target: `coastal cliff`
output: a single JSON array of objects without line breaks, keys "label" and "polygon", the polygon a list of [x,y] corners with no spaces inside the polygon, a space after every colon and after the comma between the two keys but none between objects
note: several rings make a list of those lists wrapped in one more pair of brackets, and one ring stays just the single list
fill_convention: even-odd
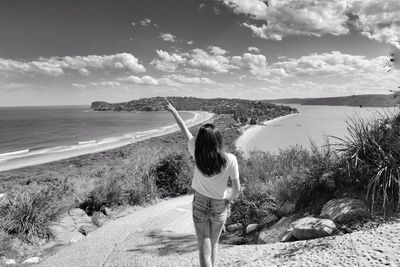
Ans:
[{"label": "coastal cliff", "polygon": [[[249,100],[237,99],[217,98],[209,99],[190,97],[168,97],[169,101],[174,105],[177,110],[198,110],[211,112],[217,114],[232,114],[237,122],[253,124],[285,115],[299,112],[295,109],[288,106]],[[97,101],[92,103],[91,108],[96,111],[163,111],[166,103],[163,97],[152,97],[150,98],[143,98],[127,102],[117,103],[110,103],[102,101]]]}]

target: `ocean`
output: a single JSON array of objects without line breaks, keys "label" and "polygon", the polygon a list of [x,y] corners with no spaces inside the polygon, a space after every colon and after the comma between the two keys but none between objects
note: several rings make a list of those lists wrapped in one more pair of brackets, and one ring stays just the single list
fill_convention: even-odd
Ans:
[{"label": "ocean", "polygon": [[272,122],[266,126],[260,127],[249,139],[245,147],[245,151],[248,152],[255,150],[265,151],[273,153],[277,153],[280,149],[284,149],[292,146],[299,145],[308,148],[311,146],[311,142],[320,147],[326,144],[327,139],[331,144],[340,142],[331,136],[342,138],[348,136],[347,126],[347,121],[353,118],[361,118],[367,121],[376,118],[385,113],[392,115],[396,108],[365,108],[341,106],[313,106],[289,105],[298,109],[300,113],[285,117]]},{"label": "ocean", "polygon": [[[105,145],[125,140],[127,144],[135,139],[142,139],[147,136],[160,134],[174,127],[174,120],[171,114],[164,112],[92,112],[88,106],[66,106],[62,107],[0,107],[0,163],[12,159],[29,156],[83,149],[89,147]],[[195,121],[199,114],[192,112],[180,112],[183,119],[189,123]]]}]

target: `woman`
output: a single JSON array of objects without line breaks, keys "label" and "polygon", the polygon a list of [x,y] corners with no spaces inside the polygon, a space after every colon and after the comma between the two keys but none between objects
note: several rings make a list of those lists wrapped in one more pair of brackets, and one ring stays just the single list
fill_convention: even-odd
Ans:
[{"label": "woman", "polygon": [[[205,124],[199,129],[197,137],[194,138],[174,107],[169,102],[165,108],[172,113],[180,129],[188,142],[188,148],[191,155],[194,158],[196,165],[192,182],[192,187],[195,191],[193,199],[192,214],[198,242],[200,261],[200,266],[215,266],[217,251],[218,241],[227,217],[227,205],[239,194],[240,188],[238,165],[236,157],[232,154],[223,152],[223,140],[220,132],[213,124]],[[228,188],[227,184],[229,177],[232,182],[232,189]]]}]

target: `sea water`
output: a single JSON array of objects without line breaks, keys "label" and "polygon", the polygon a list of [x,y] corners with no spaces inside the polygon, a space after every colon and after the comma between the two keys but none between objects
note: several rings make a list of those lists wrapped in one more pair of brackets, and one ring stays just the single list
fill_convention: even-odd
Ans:
[{"label": "sea water", "polygon": [[[86,106],[66,106],[64,107],[0,107],[0,162],[28,155],[43,154],[51,152],[60,152],[94,146],[99,146],[125,139],[143,138],[147,135],[163,132],[174,126],[174,118],[168,112],[96,112],[91,110]],[[187,121],[193,119],[195,113],[189,112],[180,112],[183,119]]]},{"label": "sea water", "polygon": [[355,119],[362,119],[367,121],[379,117],[383,114],[391,115],[399,111],[398,108],[367,108],[339,106],[313,106],[289,105],[298,109],[299,113],[292,116],[288,116],[264,126],[251,137],[246,146],[246,151],[249,152],[255,150],[267,151],[273,153],[277,153],[280,149],[284,149],[292,146],[299,145],[310,149],[311,142],[320,147],[325,145],[328,141],[332,144],[341,142],[333,137],[344,138],[348,137],[348,122]]}]

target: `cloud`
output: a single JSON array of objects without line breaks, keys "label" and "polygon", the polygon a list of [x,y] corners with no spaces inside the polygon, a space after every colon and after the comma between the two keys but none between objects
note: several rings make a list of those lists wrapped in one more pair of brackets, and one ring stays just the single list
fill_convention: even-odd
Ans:
[{"label": "cloud", "polygon": [[317,1],[311,0],[271,0],[267,3],[260,0],[220,0],[235,13],[247,16],[249,21],[243,22],[242,26],[249,28],[252,32],[254,36],[265,39],[280,40],[289,36],[315,36],[320,37],[324,35],[344,35],[349,34],[351,29],[373,40],[390,44],[400,48],[400,1],[396,0],[368,0],[364,1],[350,0]]},{"label": "cloud", "polygon": [[365,74],[370,75],[378,75],[379,73],[383,74],[385,71],[383,67],[386,57],[379,57],[368,59],[365,56],[357,55],[344,54],[338,51],[331,51],[333,52],[318,54],[316,53],[295,59],[291,59],[278,62],[273,65],[273,68],[283,68],[287,74],[294,75],[325,76],[329,75],[352,76]]},{"label": "cloud", "polygon": [[194,41],[190,40],[192,41],[188,41],[187,44],[192,45],[194,44]]},{"label": "cloud", "polygon": [[260,53],[260,52],[259,48],[255,47],[248,47],[248,51],[251,52]]},{"label": "cloud", "polygon": [[159,26],[155,23],[152,23],[152,20],[148,18],[143,18],[142,20],[135,22],[131,22],[131,25],[134,26],[140,25],[141,26],[145,27],[149,26],[153,26],[157,28]]},{"label": "cloud", "polygon": [[189,77],[184,75],[176,74],[173,74],[164,76],[166,78],[171,79],[177,82],[184,84],[205,84],[210,85],[217,84],[216,82],[208,78],[204,77]]},{"label": "cloud", "polygon": [[175,42],[176,42],[176,36],[172,35],[174,34],[166,33],[162,33],[164,34],[160,34],[160,38],[164,40],[164,41]]},{"label": "cloud", "polygon": [[210,54],[206,51],[201,49],[193,49],[189,56],[188,64],[188,68],[200,71],[220,73],[226,73],[233,67],[230,63],[228,58],[223,55],[219,54]]},{"label": "cloud", "polygon": [[156,79],[152,77],[147,75],[140,78],[141,77],[133,76],[134,75],[126,77],[120,78],[119,77],[118,81],[124,83],[136,84],[147,85],[151,85],[155,86],[159,85],[159,81]]},{"label": "cloud", "polygon": [[90,75],[90,71],[94,70],[98,70],[114,72],[123,71],[143,72],[146,70],[136,57],[128,53],[121,53],[113,55],[104,55],[100,56],[96,55],[80,56],[69,57],[71,56],[61,57],[40,58],[37,60],[25,62],[8,59],[0,59],[0,75],[8,77],[13,76],[26,75],[30,76],[41,75],[57,77],[70,72],[76,72],[82,75],[86,76]]},{"label": "cloud", "polygon": [[156,50],[157,55],[158,57],[157,59],[153,59],[150,64],[154,66],[157,69],[163,71],[169,72],[173,72],[178,70],[179,65],[186,63],[187,60],[184,55],[183,55],[176,53],[169,53],[165,51],[161,50]]},{"label": "cloud", "polygon": [[214,55],[223,55],[227,53],[227,51],[217,46],[209,46],[209,48],[210,52]]}]

